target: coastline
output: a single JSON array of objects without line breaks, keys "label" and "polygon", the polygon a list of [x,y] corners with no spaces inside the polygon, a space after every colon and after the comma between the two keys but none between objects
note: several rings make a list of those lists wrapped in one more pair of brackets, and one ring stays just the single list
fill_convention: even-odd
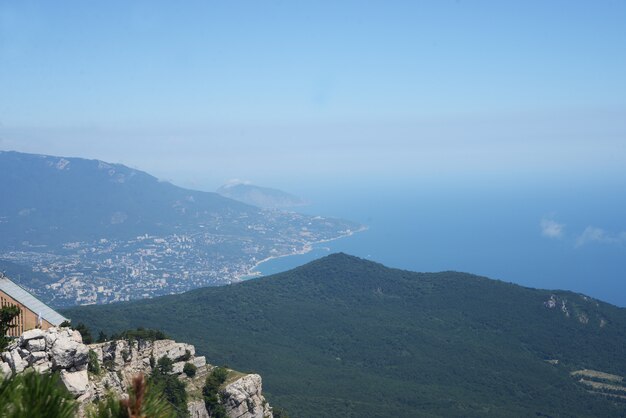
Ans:
[{"label": "coastline", "polygon": [[332,238],[309,242],[305,242],[302,249],[291,253],[272,256],[270,256],[258,261],[244,273],[235,277],[236,282],[244,281],[260,277],[264,275],[259,271],[255,271],[260,265],[272,260],[293,256],[306,254],[312,251],[316,245],[341,239],[352,236],[357,233],[366,231],[370,228],[364,224],[358,229]]}]

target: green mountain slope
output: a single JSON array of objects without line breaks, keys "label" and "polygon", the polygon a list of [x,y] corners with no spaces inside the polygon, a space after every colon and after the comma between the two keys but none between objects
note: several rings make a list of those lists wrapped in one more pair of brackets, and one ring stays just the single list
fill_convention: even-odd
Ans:
[{"label": "green mountain slope", "polygon": [[338,417],[493,416],[623,416],[626,412],[622,399],[591,394],[570,375],[570,371],[586,368],[626,376],[626,310],[570,292],[537,290],[457,272],[426,274],[392,269],[344,254],[334,254],[288,272],[225,287],[198,289],[184,294],[128,303],[76,308],[63,312],[74,320],[106,333],[139,326],[159,328],[178,339],[190,342],[214,362],[261,373],[271,403],[283,406],[296,417],[334,416]]}]

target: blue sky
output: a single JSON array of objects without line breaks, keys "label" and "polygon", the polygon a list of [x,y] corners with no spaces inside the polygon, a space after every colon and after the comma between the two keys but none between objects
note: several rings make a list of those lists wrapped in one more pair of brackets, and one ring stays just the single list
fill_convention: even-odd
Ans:
[{"label": "blue sky", "polygon": [[0,6],[0,149],[98,158],[138,167],[180,184],[210,189],[231,178],[244,178],[269,185],[289,187],[290,182],[339,179],[410,179],[428,177],[465,181],[470,178],[508,178],[520,182],[540,182],[552,177],[614,179],[626,174],[626,3],[621,1],[360,1],[232,1],[170,2],[1,1]]}]

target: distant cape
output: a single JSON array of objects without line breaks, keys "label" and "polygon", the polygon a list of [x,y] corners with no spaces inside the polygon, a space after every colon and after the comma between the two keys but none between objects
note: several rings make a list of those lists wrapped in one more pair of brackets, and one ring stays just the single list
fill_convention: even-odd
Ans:
[{"label": "distant cape", "polygon": [[245,182],[230,182],[217,189],[217,193],[225,197],[244,203],[262,208],[271,209],[287,208],[307,205],[308,202],[297,196],[277,189],[253,185]]}]

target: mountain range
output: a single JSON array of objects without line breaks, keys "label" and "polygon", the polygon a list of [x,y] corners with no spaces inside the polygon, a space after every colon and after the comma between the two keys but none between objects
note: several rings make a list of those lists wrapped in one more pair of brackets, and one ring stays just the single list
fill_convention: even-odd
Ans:
[{"label": "mountain range", "polygon": [[348,221],[273,210],[269,211],[224,197],[216,193],[188,190],[160,180],[144,172],[121,165],[94,160],[0,151],[0,268],[47,302],[57,306],[76,304],[106,303],[180,292],[202,286],[228,283],[240,280],[258,263],[264,259],[307,251],[312,243],[349,235],[360,228],[358,224]]},{"label": "mountain range", "polygon": [[76,322],[84,322],[95,331],[110,333],[137,327],[159,328],[179,339],[195,344],[199,352],[217,362],[243,370],[262,373],[266,394],[271,403],[285,407],[294,417],[416,417],[529,416],[552,417],[614,417],[626,415],[626,388],[622,379],[626,374],[626,310],[580,294],[557,290],[539,290],[459,272],[419,273],[395,269],[344,254],[334,254],[287,272],[227,286],[198,289],[182,294],[117,304],[71,308],[63,313]]}]

